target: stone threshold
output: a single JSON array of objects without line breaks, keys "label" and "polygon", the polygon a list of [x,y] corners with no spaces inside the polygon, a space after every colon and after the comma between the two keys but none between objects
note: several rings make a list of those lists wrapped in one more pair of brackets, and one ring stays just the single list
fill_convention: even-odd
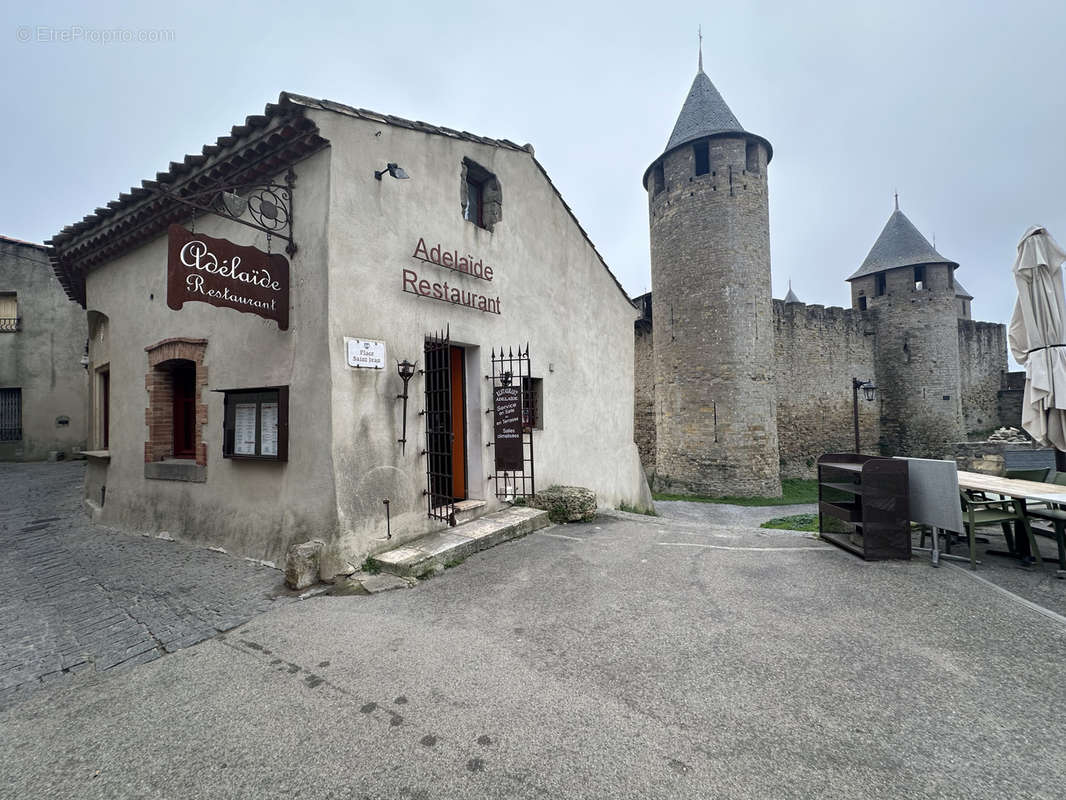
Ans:
[{"label": "stone threshold", "polygon": [[523,507],[512,507],[465,523],[456,527],[423,536],[395,549],[374,556],[369,560],[383,572],[404,577],[419,577],[461,561],[471,555],[506,541],[524,536],[550,524],[547,511]]}]

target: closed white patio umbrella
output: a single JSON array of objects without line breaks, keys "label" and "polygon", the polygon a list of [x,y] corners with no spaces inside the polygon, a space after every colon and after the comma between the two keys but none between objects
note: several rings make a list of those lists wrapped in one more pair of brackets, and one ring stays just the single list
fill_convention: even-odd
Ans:
[{"label": "closed white patio umbrella", "polygon": [[1008,332],[1009,345],[1015,360],[1026,369],[1026,381],[1023,399],[1022,426],[1039,444],[1066,451],[1066,304],[1061,267],[1066,255],[1044,227],[1031,227],[1024,235],[1018,245],[1018,253],[1013,269],[1018,295]]}]

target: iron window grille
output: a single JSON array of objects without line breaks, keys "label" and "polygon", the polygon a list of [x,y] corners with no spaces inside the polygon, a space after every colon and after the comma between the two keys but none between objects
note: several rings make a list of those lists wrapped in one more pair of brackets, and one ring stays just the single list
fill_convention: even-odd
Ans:
[{"label": "iron window grille", "polygon": [[21,416],[21,388],[6,388],[0,390],[0,442],[21,441],[22,437]]},{"label": "iron window grille", "polygon": [[533,386],[533,381],[540,380],[531,378],[531,366],[528,342],[524,350],[519,346],[517,353],[510,349],[505,354],[502,348],[497,352],[494,348],[491,355],[492,375],[487,377],[491,382],[494,398],[492,411],[498,424],[499,420],[496,407],[498,390],[514,385],[523,388],[518,393],[520,406],[521,438],[513,458],[502,459],[498,440],[492,444],[496,447],[494,474],[489,477],[495,481],[495,494],[498,499],[512,501],[518,498],[531,498],[535,492],[535,479],[533,445],[533,426],[526,424],[526,420],[535,421],[535,413],[532,409],[527,413],[526,406],[533,392],[524,390],[526,386]]}]

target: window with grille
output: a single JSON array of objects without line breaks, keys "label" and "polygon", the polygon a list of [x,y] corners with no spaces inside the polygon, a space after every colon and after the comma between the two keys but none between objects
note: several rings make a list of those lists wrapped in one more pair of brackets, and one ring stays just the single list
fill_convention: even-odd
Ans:
[{"label": "window with grille", "polygon": [[0,441],[20,441],[22,437],[21,416],[21,388],[5,388],[0,390]]},{"label": "window with grille", "polygon": [[522,377],[522,389],[523,393],[522,404],[523,430],[543,429],[543,423],[541,411],[542,405],[542,379],[534,377]]},{"label": "window with grille", "polygon": [[19,324],[17,293],[13,292],[0,292],[0,332],[14,332],[18,330]]}]

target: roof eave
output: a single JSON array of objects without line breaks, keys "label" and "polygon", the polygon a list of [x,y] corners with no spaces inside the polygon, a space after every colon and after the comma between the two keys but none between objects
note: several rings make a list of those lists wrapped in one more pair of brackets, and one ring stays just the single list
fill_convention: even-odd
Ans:
[{"label": "roof eave", "polygon": [[947,265],[955,269],[959,268],[959,263],[944,259],[940,260],[917,261],[905,264],[867,269],[862,267],[845,280],[849,282],[856,279],[873,275],[883,272],[887,272],[899,269],[908,269],[916,266]]},{"label": "roof eave", "polygon": [[722,131],[691,137],[666,150],[655,159],[644,172],[642,179],[642,184],[645,190],[647,189],[648,178],[655,165],[668,155],[686,146],[703,139],[730,138],[736,138],[753,139],[764,144],[767,149],[767,165],[773,157],[773,148],[769,141],[764,137],[745,131]]}]

